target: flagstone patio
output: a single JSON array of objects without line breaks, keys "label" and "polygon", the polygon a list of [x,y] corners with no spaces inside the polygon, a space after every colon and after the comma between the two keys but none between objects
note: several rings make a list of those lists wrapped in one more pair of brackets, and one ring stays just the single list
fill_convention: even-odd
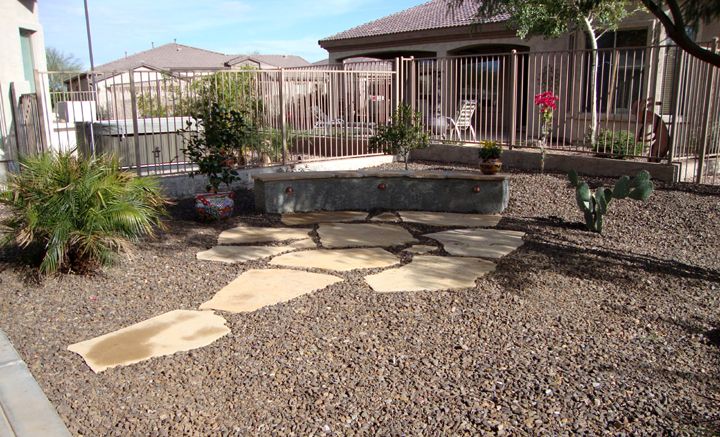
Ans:
[{"label": "flagstone patio", "polygon": [[[283,268],[262,268],[245,271],[215,293],[211,299],[199,305],[200,310],[216,310],[232,313],[251,312],[267,306],[282,303],[343,281],[343,277],[306,271],[298,269],[320,269],[338,272],[347,272],[360,269],[386,269],[363,277],[374,292],[404,292],[435,291],[472,287],[476,280],[495,269],[495,263],[484,258],[500,258],[521,245],[524,233],[504,230],[474,228],[495,226],[501,218],[495,215],[430,213],[414,211],[385,212],[368,220],[366,212],[340,211],[290,214],[281,217],[284,224],[317,226],[317,232],[322,248],[318,250],[310,228],[265,227],[240,226],[221,232],[218,238],[218,245],[196,253],[197,260],[233,264],[272,258],[266,265]],[[229,332],[224,319],[210,311],[178,311],[167,313],[99,337],[72,345],[68,348],[81,355],[96,373],[111,367],[132,364],[152,358],[208,345]],[[424,255],[441,247],[422,243],[401,224],[371,223],[378,220],[399,221],[399,216],[404,221],[436,226],[468,227],[423,235],[439,242],[450,256]],[[400,266],[401,258],[384,248],[406,252],[405,264]],[[363,219],[364,223],[342,223]],[[281,245],[271,245],[279,242],[288,242]]]}]

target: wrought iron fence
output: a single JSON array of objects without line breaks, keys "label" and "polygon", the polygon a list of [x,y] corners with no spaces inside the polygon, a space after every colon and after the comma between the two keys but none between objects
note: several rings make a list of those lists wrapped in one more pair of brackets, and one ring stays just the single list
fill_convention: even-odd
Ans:
[{"label": "wrought iron fence", "polygon": [[[46,122],[53,127],[52,142],[57,149],[77,149],[82,153],[112,153],[119,156],[124,166],[142,173],[174,173],[192,171],[192,166],[183,153],[187,131],[196,128],[192,117],[213,102],[221,102],[258,122],[261,139],[248,147],[243,158],[243,165],[262,165],[333,158],[369,155],[368,139],[378,124],[387,122],[390,116],[395,73],[389,69],[367,70],[371,63],[363,63],[364,67],[357,70],[308,68],[287,70],[244,70],[215,72],[138,70],[107,73],[47,73],[47,83],[62,84],[60,88],[45,90],[40,94],[48,95],[53,111]],[[55,75],[67,78],[60,82]]]},{"label": "wrought iron fence", "polygon": [[[403,58],[399,63],[402,99],[423,114],[428,130],[436,140],[475,143],[493,140],[512,147],[542,147],[553,150],[589,153],[611,158],[636,159],[673,163],[679,168],[679,180],[709,183],[720,182],[720,171],[716,163],[720,149],[720,94],[718,69],[693,58],[674,45],[613,49],[542,52],[510,52],[440,58]],[[535,96],[549,91],[558,98],[551,118],[542,116],[542,109],[535,103]]]},{"label": "wrought iron fence", "polygon": [[[247,149],[243,159],[245,166],[369,155],[368,140],[378,125],[389,122],[392,110],[403,101],[422,113],[427,130],[435,140],[465,144],[493,140],[511,147],[541,147],[561,151],[595,154],[611,158],[638,159],[676,164],[680,180],[702,183],[720,183],[720,75],[717,69],[690,56],[673,45],[545,52],[507,52],[440,58],[398,58],[392,61],[371,61],[280,70],[192,71],[161,71],[146,69],[108,73],[39,73],[37,97],[45,100],[53,110],[44,113],[52,147],[59,149],[77,148],[84,153],[115,152],[126,166],[142,173],[175,173],[193,170],[185,155],[183,129],[194,129],[193,114],[217,100],[258,120],[263,139]],[[543,116],[533,97],[548,90],[558,97],[551,119]]]}]

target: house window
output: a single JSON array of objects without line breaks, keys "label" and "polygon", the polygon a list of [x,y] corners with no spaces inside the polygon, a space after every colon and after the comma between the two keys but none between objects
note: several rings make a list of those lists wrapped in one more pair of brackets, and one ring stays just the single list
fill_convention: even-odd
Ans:
[{"label": "house window", "polygon": [[[634,101],[643,98],[644,76],[647,36],[647,29],[625,30],[605,33],[598,41],[598,57],[599,65],[598,76],[596,85],[599,110],[606,112],[627,112]],[[586,97],[586,109],[590,110],[589,86]],[[587,64],[589,72],[590,57],[588,57]]]},{"label": "house window", "polygon": [[31,92],[35,93],[35,84],[34,71],[35,67],[31,40],[33,32],[25,29],[20,29],[20,38],[21,52],[23,67],[24,79],[29,83]]}]

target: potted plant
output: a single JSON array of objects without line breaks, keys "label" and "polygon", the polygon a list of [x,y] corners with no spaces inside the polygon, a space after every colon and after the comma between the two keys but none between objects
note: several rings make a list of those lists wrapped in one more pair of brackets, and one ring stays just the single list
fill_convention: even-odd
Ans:
[{"label": "potted plant", "polygon": [[413,111],[409,105],[403,104],[396,109],[392,115],[392,119],[391,123],[378,126],[376,134],[369,139],[369,150],[373,152],[380,152],[402,156],[405,164],[405,169],[408,170],[408,160],[411,150],[419,148],[426,148],[429,144],[429,136],[424,127],[422,121],[422,116],[419,112]]},{"label": "potted plant", "polygon": [[499,172],[502,167],[502,163],[500,159],[502,152],[501,146],[496,141],[483,141],[482,146],[479,150],[479,158],[481,159],[480,168],[483,174],[493,175]]},{"label": "potted plant", "polygon": [[[207,177],[206,193],[197,194],[195,208],[200,218],[206,220],[215,220],[230,217],[234,207],[234,195],[230,189],[232,183],[240,178],[237,169],[243,163],[244,157],[243,151],[257,139],[257,127],[237,110],[229,109],[220,103],[212,103],[210,107],[194,115],[195,123],[188,121],[186,129],[181,130],[186,140],[186,146],[183,150],[186,156],[197,168],[189,176],[202,175]],[[221,184],[225,185],[227,191],[219,192]]]}]

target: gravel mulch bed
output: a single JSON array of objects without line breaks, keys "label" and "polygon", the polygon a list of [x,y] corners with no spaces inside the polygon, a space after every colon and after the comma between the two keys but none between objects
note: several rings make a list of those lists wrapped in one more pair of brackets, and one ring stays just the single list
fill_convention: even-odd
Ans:
[{"label": "gravel mulch bed", "polygon": [[[720,244],[720,192],[713,187],[660,186],[648,202],[614,201],[602,237],[582,230],[581,215],[563,175],[512,174],[510,205],[498,227],[527,232],[525,245],[500,261],[496,272],[478,280],[474,288],[440,292],[376,294],[361,279],[367,272],[334,273],[346,279],[319,292],[248,314],[224,314],[233,333],[204,348],[95,374],[66,346],[175,309],[195,309],[244,270],[267,266],[267,260],[235,265],[195,261],[195,252],[212,247],[220,230],[239,224],[279,225],[279,217],[253,214],[251,193],[239,193],[239,217],[212,226],[191,221],[191,201],[175,205],[167,233],[137,249],[130,258],[94,277],[60,276],[37,283],[7,250],[0,260],[0,323],[72,432],[79,435],[258,435],[425,435],[714,434],[720,432]],[[405,224],[416,235],[442,228]],[[414,168],[449,168],[416,163]],[[591,184],[612,182],[592,178]]]}]

